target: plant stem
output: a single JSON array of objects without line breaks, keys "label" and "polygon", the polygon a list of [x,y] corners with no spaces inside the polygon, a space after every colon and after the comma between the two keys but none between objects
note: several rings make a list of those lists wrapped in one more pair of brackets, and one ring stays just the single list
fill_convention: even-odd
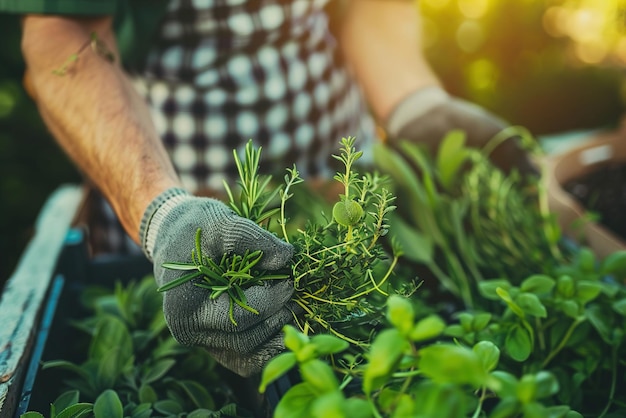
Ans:
[{"label": "plant stem", "polygon": [[609,394],[609,398],[605,407],[601,413],[598,418],[604,417],[608,412],[613,402],[616,387],[617,371],[617,350],[620,345],[612,345],[612,371],[611,386]]},{"label": "plant stem", "polygon": [[564,347],[568,341],[571,337],[574,331],[578,325],[585,321],[585,318],[581,319],[577,319],[571,324],[562,340],[556,348],[552,350],[552,351],[544,361],[541,367],[545,369],[549,363]]}]

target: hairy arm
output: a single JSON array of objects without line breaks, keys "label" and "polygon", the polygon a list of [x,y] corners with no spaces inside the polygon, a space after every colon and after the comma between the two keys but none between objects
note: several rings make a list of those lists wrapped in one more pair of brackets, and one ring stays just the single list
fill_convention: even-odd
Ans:
[{"label": "hairy arm", "polygon": [[113,207],[128,234],[137,242],[140,222],[144,211],[153,198],[167,188],[181,185],[167,154],[153,126],[148,108],[141,97],[137,94],[119,63],[119,58],[112,64],[89,47],[83,49],[77,61],[71,64],[65,75],[54,74],[53,70],[62,66],[66,59],[80,50],[94,31],[117,58],[117,50],[110,17],[88,18],[73,18],[54,16],[28,15],[23,20],[22,52],[27,66],[26,78],[29,90],[47,126],[60,145],[80,170],[98,186]]},{"label": "hairy arm", "polygon": [[422,53],[422,28],[419,8],[416,1],[390,0],[351,0],[346,7],[339,34],[339,40],[343,53],[361,85],[372,109],[379,120],[385,120],[397,103],[409,94],[422,86],[441,85]]}]

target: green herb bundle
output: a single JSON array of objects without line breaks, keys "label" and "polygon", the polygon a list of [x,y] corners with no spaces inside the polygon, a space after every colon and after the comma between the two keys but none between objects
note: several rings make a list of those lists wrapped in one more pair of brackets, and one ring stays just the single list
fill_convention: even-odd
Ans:
[{"label": "green herb bundle", "polygon": [[[366,344],[370,334],[388,295],[394,292],[389,285],[393,270],[400,256],[399,248],[391,244],[392,254],[388,253],[381,239],[388,231],[387,215],[395,209],[393,202],[395,198],[385,186],[386,178],[377,174],[359,175],[354,167],[362,154],[354,148],[354,138],[344,138],[341,142],[341,154],[333,156],[343,164],[344,169],[333,178],[342,185],[343,192],[332,207],[332,214],[324,214],[295,228],[289,225],[289,210],[287,202],[294,197],[294,186],[303,182],[295,166],[287,171],[282,185],[273,185],[270,176],[261,176],[258,171],[261,151],[248,142],[243,162],[233,153],[239,173],[238,195],[228,184],[224,183],[230,206],[239,215],[251,219],[269,230],[278,228],[284,240],[293,244],[296,250],[289,274],[281,276],[253,268],[263,254],[257,252],[241,256],[228,254],[218,263],[203,256],[199,243],[201,231],[195,237],[196,245],[192,255],[192,263],[169,262],[163,265],[167,268],[192,271],[158,290],[164,291],[192,279],[198,285],[212,290],[210,297],[217,297],[226,292],[231,300],[230,316],[234,323],[232,312],[235,305],[256,313],[247,303],[243,290],[266,280],[292,278],[295,288],[294,301],[302,310],[304,314],[294,316],[297,324],[304,333],[325,329],[355,344]],[[369,323],[363,333],[352,325]]]}]

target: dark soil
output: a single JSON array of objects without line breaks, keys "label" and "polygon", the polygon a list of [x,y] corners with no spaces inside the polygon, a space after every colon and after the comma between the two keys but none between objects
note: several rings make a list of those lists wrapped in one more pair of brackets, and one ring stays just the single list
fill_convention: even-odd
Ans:
[{"label": "dark soil", "polygon": [[590,173],[565,184],[564,189],[578,200],[586,210],[598,216],[598,222],[626,241],[626,163],[615,163],[597,169]]}]

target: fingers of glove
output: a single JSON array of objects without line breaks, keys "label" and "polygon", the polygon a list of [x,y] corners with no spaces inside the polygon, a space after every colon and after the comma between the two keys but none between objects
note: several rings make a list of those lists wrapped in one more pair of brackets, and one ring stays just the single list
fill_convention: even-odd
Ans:
[{"label": "fingers of glove", "polygon": [[[167,291],[164,298],[164,311],[173,333],[177,333],[176,337],[185,340],[187,344],[195,345],[205,334],[209,335],[217,331],[222,331],[232,333],[240,333],[246,330],[256,328],[268,318],[275,316],[285,308],[293,293],[294,289],[292,281],[280,281],[262,286],[253,286],[243,291],[248,305],[259,313],[250,312],[233,302],[232,312],[235,323],[232,322],[230,315],[230,298],[228,294],[224,293],[216,299],[209,299],[210,291],[195,285],[189,282]],[[285,322],[276,325],[279,329]],[[274,324],[270,320],[267,325]],[[292,310],[286,309],[291,314]]]},{"label": "fingers of glove", "polygon": [[276,270],[286,267],[292,258],[294,253],[294,247],[290,244],[280,239],[270,232],[265,230],[249,219],[237,216],[232,216],[225,227],[224,242],[224,248],[225,252],[233,252],[238,254],[242,254],[248,251],[262,250],[263,254],[262,258],[258,265],[259,269]]},{"label": "fingers of glove", "polygon": [[219,363],[230,370],[244,377],[249,377],[261,373],[267,362],[277,355],[284,351],[284,345],[282,333],[277,335],[261,346],[257,347],[255,351],[244,355],[238,353],[230,350],[220,350],[210,349],[208,350],[215,359]]},{"label": "fingers of glove", "polygon": [[208,330],[198,327],[198,323],[194,321],[187,321],[181,317],[170,318],[166,315],[171,332],[175,339],[183,345],[200,346],[212,352],[231,352],[234,359],[240,356],[251,356],[258,352],[261,347],[281,333],[282,328],[285,324],[293,322],[294,314],[289,308],[283,307],[279,311],[252,327],[235,332],[218,330]]}]

